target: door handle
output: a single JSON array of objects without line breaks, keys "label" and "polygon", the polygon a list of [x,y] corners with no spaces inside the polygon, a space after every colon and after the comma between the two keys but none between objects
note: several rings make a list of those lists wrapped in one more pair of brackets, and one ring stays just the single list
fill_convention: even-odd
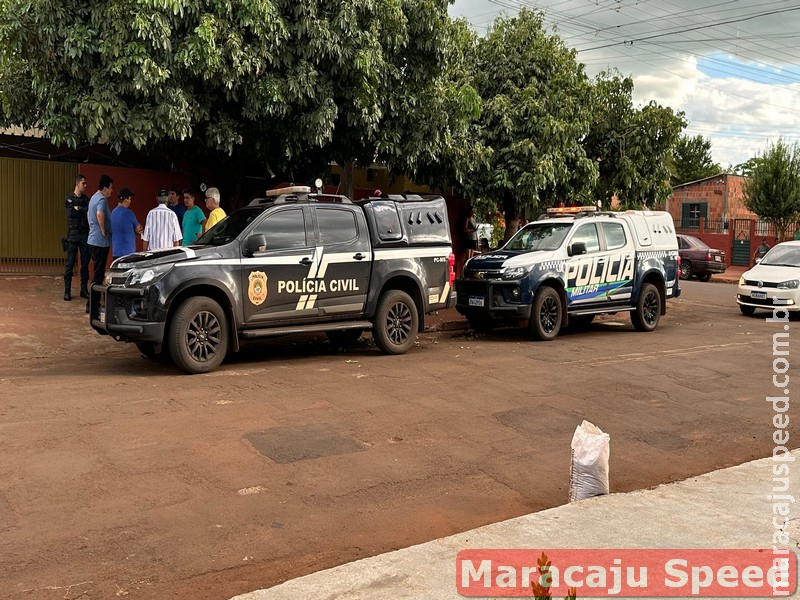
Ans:
[{"label": "door handle", "polygon": [[360,253],[357,253],[352,257],[356,260],[361,260],[365,258],[366,258],[366,256],[359,252]]},{"label": "door handle", "polygon": [[307,266],[311,265],[312,264],[312,260],[310,258],[306,257],[301,260],[300,259],[300,264]]}]

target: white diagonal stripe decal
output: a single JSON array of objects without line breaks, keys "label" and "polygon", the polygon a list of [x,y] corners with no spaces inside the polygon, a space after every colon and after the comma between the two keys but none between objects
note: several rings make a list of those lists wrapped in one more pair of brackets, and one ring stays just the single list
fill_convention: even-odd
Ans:
[{"label": "white diagonal stripe decal", "polygon": [[450,291],[450,284],[449,282],[445,284],[443,291],[439,299],[439,303],[442,303],[446,301],[449,293]]}]

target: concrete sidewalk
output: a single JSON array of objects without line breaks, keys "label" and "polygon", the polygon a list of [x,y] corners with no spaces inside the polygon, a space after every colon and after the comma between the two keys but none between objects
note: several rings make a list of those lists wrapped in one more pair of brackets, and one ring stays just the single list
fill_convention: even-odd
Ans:
[{"label": "concrete sidewalk", "polygon": [[[772,501],[766,497],[773,491],[772,459],[768,458],[652,489],[597,497],[494,524],[408,548],[361,560],[292,580],[272,588],[237,596],[235,600],[396,600],[400,599],[451,600],[462,598],[456,590],[456,556],[463,549],[631,548],[660,549],[666,548],[771,549],[773,544]],[[787,531],[791,547],[796,553],[800,537],[800,505],[792,505]],[[798,489],[800,469],[796,462],[789,462],[791,472],[789,494]],[[792,457],[800,457],[800,450],[794,450]]]}]

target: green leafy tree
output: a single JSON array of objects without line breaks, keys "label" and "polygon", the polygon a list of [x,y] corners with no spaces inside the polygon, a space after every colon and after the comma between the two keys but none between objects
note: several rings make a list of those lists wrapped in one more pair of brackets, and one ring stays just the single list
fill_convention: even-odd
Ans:
[{"label": "green leafy tree", "polygon": [[781,139],[766,150],[758,159],[749,179],[744,182],[744,202],[746,207],[763,219],[775,225],[779,240],[785,239],[788,228],[800,218],[800,146],[796,143],[792,145]]},{"label": "green leafy tree", "polygon": [[678,185],[707,178],[721,173],[722,169],[719,164],[714,163],[711,154],[711,141],[700,135],[692,137],[681,135],[678,140],[672,154],[672,170],[671,185]]},{"label": "green leafy tree", "polygon": [[198,146],[214,156],[232,156],[239,161],[290,172],[315,170],[333,158],[351,171],[354,160],[367,164],[382,158],[409,171],[430,162],[458,136],[463,116],[474,113],[476,98],[468,89],[456,88],[443,76],[451,29],[446,0],[198,0],[101,0],[89,3],[69,0],[32,4],[26,0],[0,1],[0,102],[3,124],[38,125],[54,143],[73,146],[102,139],[116,149],[168,147],[172,152],[194,153]]},{"label": "green leafy tree", "polygon": [[754,157],[749,159],[743,163],[738,164],[730,169],[735,173],[743,176],[750,177],[758,166],[762,159],[759,157]]},{"label": "green leafy tree", "polygon": [[[405,144],[412,147],[396,148],[394,152],[385,152],[381,155],[393,171],[402,171],[411,176],[414,181],[427,184],[440,189],[452,188],[464,194],[469,185],[471,173],[487,165],[490,150],[483,146],[478,135],[478,122],[481,112],[482,101],[474,87],[474,59],[477,36],[466,20],[455,20],[448,23],[447,34],[442,38],[445,55],[442,70],[437,85],[430,88],[431,95],[423,104],[428,114],[418,119],[410,120],[402,125],[409,129]],[[413,147],[426,148],[422,153],[415,151]]]},{"label": "green leafy tree", "polygon": [[506,217],[506,239],[516,231],[517,217],[522,210],[553,206],[558,200],[584,199],[598,175],[595,163],[586,156],[581,140],[588,131],[591,114],[591,85],[576,57],[575,51],[566,48],[560,39],[545,32],[540,14],[523,9],[516,17],[497,19],[476,46],[474,69],[474,85],[483,103],[478,129],[479,140],[487,150],[486,166],[473,173],[468,191],[473,198],[486,197],[493,199],[502,206]]},{"label": "green leafy tree", "polygon": [[599,175],[593,196],[607,208],[615,195],[623,208],[652,208],[666,200],[670,193],[668,162],[681,131],[686,125],[682,112],[674,113],[671,109],[651,102],[639,109],[635,108],[632,101],[633,80],[614,72],[603,72],[594,80],[594,116],[589,133],[584,140],[587,155],[599,164]]}]

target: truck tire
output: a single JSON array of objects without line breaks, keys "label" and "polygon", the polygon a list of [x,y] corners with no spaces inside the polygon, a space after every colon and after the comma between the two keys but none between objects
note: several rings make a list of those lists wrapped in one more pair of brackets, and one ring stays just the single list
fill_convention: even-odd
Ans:
[{"label": "truck tire", "polygon": [[661,297],[656,286],[650,283],[643,283],[636,306],[634,310],[631,314],[631,320],[634,327],[637,331],[642,331],[647,332],[655,330],[660,318],[661,310]]},{"label": "truck tire", "polygon": [[380,298],[373,323],[373,339],[380,350],[387,354],[402,354],[407,352],[415,343],[419,323],[416,305],[411,297],[406,293],[400,290],[389,290]]},{"label": "truck tire", "polygon": [[536,339],[542,341],[550,341],[556,338],[560,331],[563,314],[563,308],[559,294],[553,287],[545,286],[539,289],[533,299],[531,314],[528,326],[529,333]]},{"label": "truck tire", "polygon": [[175,364],[187,372],[193,374],[209,372],[221,364],[227,352],[228,340],[228,327],[225,313],[218,303],[209,297],[197,296],[189,298],[178,307],[169,325],[168,340],[169,351]]},{"label": "truck tire", "polygon": [[345,349],[355,344],[360,338],[363,332],[359,329],[348,329],[344,330],[332,330],[325,332],[328,338],[332,347]]}]

